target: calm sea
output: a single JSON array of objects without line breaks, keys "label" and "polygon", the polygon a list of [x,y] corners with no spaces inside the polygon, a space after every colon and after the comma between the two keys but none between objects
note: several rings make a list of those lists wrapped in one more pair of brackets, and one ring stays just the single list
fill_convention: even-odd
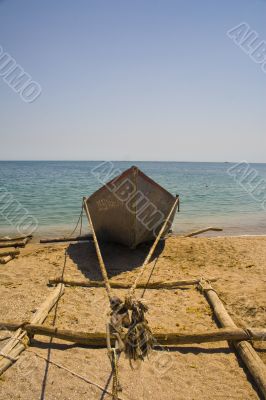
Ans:
[{"label": "calm sea", "polygon": [[[177,214],[174,223],[174,231],[180,233],[211,225],[225,228],[223,234],[231,235],[246,234],[266,234],[266,212],[259,201],[254,198],[226,172],[233,165],[226,163],[153,162],[114,162],[115,167],[122,171],[132,165],[136,165],[153,179],[162,185],[173,194],[179,194],[181,201],[181,212]],[[76,162],[50,162],[45,161],[35,162],[0,162],[0,235],[12,234],[16,232],[16,210],[6,208],[6,196],[12,196],[17,202],[17,208],[22,207],[25,213],[34,217],[38,222],[36,236],[55,236],[61,234],[70,234],[75,224],[80,212],[82,197],[90,195],[101,185],[90,171],[101,162],[80,161]],[[251,164],[258,173],[258,177],[266,181],[266,164]],[[21,210],[17,218],[21,218]],[[5,192],[5,201],[2,200]],[[84,217],[84,224],[86,227],[86,221]]]}]

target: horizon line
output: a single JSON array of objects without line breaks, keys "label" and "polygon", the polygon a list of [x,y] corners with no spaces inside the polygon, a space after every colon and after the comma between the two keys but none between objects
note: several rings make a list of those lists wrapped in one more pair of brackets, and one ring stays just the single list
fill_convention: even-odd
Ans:
[{"label": "horizon line", "polygon": [[93,159],[41,159],[31,160],[33,159],[11,159],[1,160],[0,158],[0,162],[123,162],[132,163],[136,162],[159,163],[209,163],[230,164],[234,164],[243,162],[247,162],[250,164],[266,164],[266,162],[262,162],[254,161],[248,162],[247,160],[235,161],[204,161],[196,160],[198,161],[184,160],[180,161],[172,160],[119,160],[109,159],[107,160]]}]

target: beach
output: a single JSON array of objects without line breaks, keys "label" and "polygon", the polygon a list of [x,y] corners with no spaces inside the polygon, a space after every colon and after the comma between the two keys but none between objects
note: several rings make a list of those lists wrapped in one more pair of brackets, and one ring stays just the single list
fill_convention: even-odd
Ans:
[{"label": "beach", "polygon": [[[265,327],[266,321],[265,271],[266,237],[201,237],[187,238],[172,236],[160,243],[155,256],[145,272],[144,282],[150,277],[150,282],[200,278],[218,278],[212,284],[236,324],[241,327]],[[170,351],[153,351],[149,360],[145,360],[136,370],[131,370],[129,363],[122,355],[119,361],[120,380],[123,387],[121,398],[130,400],[169,399],[260,399],[256,385],[232,347],[226,341],[196,345],[181,345]],[[1,376],[0,397],[6,399],[71,399],[75,396],[81,399],[103,399],[112,398],[107,394],[103,395],[100,389],[65,370],[45,361],[45,357],[106,389],[111,369],[106,349],[90,349],[57,339],[36,335],[30,347],[22,353],[18,361]],[[93,242],[73,243],[41,244],[31,243],[21,250],[19,257],[0,267],[0,305],[2,322],[17,322],[28,321],[39,306],[54,288],[47,286],[48,280],[58,275],[73,280],[102,280]],[[219,326],[206,299],[194,285],[170,290],[159,290],[147,289],[144,297],[149,307],[147,318],[153,332],[191,332],[214,329]],[[46,320],[45,325],[91,332],[105,332],[106,315],[108,311],[108,299],[104,288],[66,287],[64,294]],[[149,245],[143,244],[133,251],[122,246],[104,244],[101,246],[110,279],[117,282],[133,281],[149,249]],[[255,342],[254,346],[262,360],[266,363],[266,345],[262,342]],[[126,291],[118,289],[114,292],[123,298]],[[113,385],[109,382],[110,392]],[[5,345],[2,339],[0,346]],[[138,289],[137,294],[143,293]]]}]

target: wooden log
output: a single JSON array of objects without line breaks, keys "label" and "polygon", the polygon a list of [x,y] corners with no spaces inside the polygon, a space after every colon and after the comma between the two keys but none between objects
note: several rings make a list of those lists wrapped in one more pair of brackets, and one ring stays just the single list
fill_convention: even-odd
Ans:
[{"label": "wooden log", "polygon": [[[1,350],[0,359],[0,375],[4,373],[14,362],[15,359],[24,351],[26,347],[23,341],[27,333],[24,329],[19,328],[12,337],[7,343]],[[30,321],[31,324],[42,324],[50,311],[58,301],[64,292],[64,284],[59,284],[47,298],[38,309],[33,316]],[[2,357],[4,353],[6,357]]]},{"label": "wooden log", "polygon": [[[181,286],[198,285],[201,279],[192,279],[175,281],[165,282],[153,282],[155,283],[140,282],[137,284],[137,288],[158,289],[173,289]],[[60,277],[56,277],[49,280],[49,285],[55,284],[62,283],[67,286],[95,287],[105,287],[104,281],[82,280],[78,281],[64,278]],[[119,289],[127,289],[131,287],[133,283],[129,283],[109,281],[111,287]],[[213,282],[217,281],[217,278],[211,278],[207,281]]]},{"label": "wooden log", "polygon": [[[254,349],[251,344],[244,340],[244,341],[235,342],[234,346],[238,354],[239,354],[250,373],[253,377],[257,385],[266,400],[266,366]],[[238,328],[228,313],[219,297],[215,291],[209,283],[203,281],[199,284],[199,288],[203,291],[205,295],[213,309],[215,315],[222,327],[231,328]]]},{"label": "wooden log", "polygon": [[[225,341],[254,340],[266,340],[266,329],[256,329],[226,328],[224,329],[187,333],[182,332],[178,333],[171,333],[153,332],[153,335],[158,345],[164,346],[168,346],[188,344],[197,344],[201,343]],[[63,340],[90,346],[95,346],[106,347],[106,333],[93,333],[81,331],[75,331],[67,329],[61,329],[54,327],[37,324],[24,324],[0,322],[0,326],[4,327],[9,330],[14,330],[21,327],[31,335],[39,335],[57,338]],[[116,340],[113,336],[113,342]]]},{"label": "wooden log", "polygon": [[3,237],[5,238],[0,238],[0,242],[2,243],[3,242],[11,242],[21,240],[25,240],[23,239],[28,238],[30,239],[34,236],[30,235],[25,235],[23,236],[19,236],[11,238]]},{"label": "wooden log", "polygon": [[40,239],[40,243],[51,243],[62,242],[79,241],[85,241],[92,240],[92,236],[93,235],[89,234],[88,235],[72,237],[64,237],[54,238]]},{"label": "wooden log", "polygon": [[214,227],[208,227],[206,228],[192,232],[185,235],[183,236],[186,237],[192,237],[208,231],[223,231],[223,229],[222,228]]},{"label": "wooden log", "polygon": [[15,241],[16,240],[12,241],[0,242],[0,248],[15,247],[25,247],[28,242],[30,239],[31,238],[27,238],[23,239]]},{"label": "wooden log", "polygon": [[12,255],[6,255],[8,256],[0,257],[0,264],[6,264],[10,261],[16,257]]},{"label": "wooden log", "polygon": [[20,254],[20,250],[12,248],[9,249],[1,251],[0,249],[0,257],[8,256],[9,255],[13,255],[15,256]]}]

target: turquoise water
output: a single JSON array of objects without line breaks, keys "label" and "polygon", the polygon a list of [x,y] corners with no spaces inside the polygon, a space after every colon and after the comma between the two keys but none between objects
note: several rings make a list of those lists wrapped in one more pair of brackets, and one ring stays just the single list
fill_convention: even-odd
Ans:
[{"label": "turquoise water", "polygon": [[[211,225],[224,227],[224,234],[266,234],[266,212],[259,201],[250,196],[226,171],[233,165],[226,163],[131,162],[114,162],[115,167],[122,171],[134,164],[172,193],[180,195],[181,203],[181,212],[177,214],[174,223],[174,231],[180,233]],[[44,162],[0,162],[0,235],[16,232],[16,219],[6,215],[5,204],[3,200],[3,193],[11,195],[15,198],[28,214],[36,218],[38,226],[35,235],[40,236],[51,236],[70,233],[74,226],[80,212],[82,197],[90,195],[101,185],[90,171],[100,162]],[[266,164],[252,164],[252,168],[258,171],[258,176],[266,180]],[[83,223],[86,227],[86,219]]]}]

